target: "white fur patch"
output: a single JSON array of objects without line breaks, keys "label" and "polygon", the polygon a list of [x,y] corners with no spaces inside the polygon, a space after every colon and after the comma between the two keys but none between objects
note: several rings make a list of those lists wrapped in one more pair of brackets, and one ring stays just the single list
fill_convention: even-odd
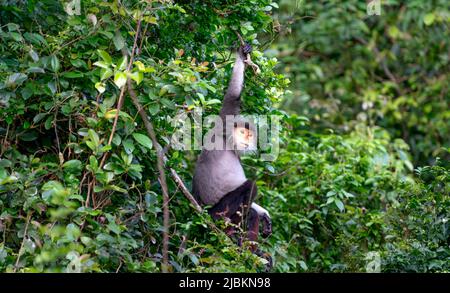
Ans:
[{"label": "white fur patch", "polygon": [[258,214],[259,216],[266,215],[270,218],[270,215],[268,211],[262,207],[255,203],[252,203],[251,206],[251,208],[255,210]]}]

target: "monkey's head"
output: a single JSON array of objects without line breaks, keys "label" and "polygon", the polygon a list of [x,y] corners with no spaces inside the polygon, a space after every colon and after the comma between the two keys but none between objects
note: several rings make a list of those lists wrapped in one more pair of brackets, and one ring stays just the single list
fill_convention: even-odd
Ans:
[{"label": "monkey's head", "polygon": [[232,139],[233,139],[233,148],[237,151],[242,152],[240,153],[252,152],[256,151],[257,147],[257,136],[256,129],[253,124],[247,121],[242,121],[234,123]]}]

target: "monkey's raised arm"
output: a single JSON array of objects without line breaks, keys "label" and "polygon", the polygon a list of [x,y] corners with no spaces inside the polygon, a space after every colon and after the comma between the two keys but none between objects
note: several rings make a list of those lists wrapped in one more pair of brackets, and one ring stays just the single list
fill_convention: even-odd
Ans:
[{"label": "monkey's raised arm", "polygon": [[244,74],[245,66],[244,59],[245,61],[245,56],[251,52],[251,45],[245,45],[238,49],[236,56],[236,61],[234,65],[231,79],[229,83],[228,88],[225,95],[220,113],[220,116],[223,120],[226,115],[238,115],[240,112],[240,96],[243,88],[244,80]]}]

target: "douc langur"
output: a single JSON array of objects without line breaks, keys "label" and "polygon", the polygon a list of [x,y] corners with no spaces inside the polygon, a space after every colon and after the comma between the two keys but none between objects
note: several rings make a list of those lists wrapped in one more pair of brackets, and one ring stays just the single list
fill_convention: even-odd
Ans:
[{"label": "douc langur", "polygon": [[227,228],[227,234],[232,237],[236,235],[235,227],[243,223],[247,225],[247,239],[254,243],[251,247],[252,252],[267,259],[270,267],[272,263],[271,257],[261,252],[256,246],[261,222],[262,228],[262,236],[266,239],[272,232],[270,216],[267,210],[253,202],[257,194],[257,188],[255,182],[247,179],[240,161],[240,153],[256,150],[256,130],[252,122],[239,118],[235,118],[230,128],[230,118],[239,117],[241,101],[240,97],[243,87],[247,56],[251,51],[251,46],[247,44],[238,49],[231,79],[224,97],[222,107],[219,115],[221,120],[212,131],[216,133],[215,139],[222,143],[224,148],[208,150],[204,147],[197,161],[193,181],[193,194],[201,204],[211,206],[207,211],[215,220],[223,218],[234,224]]}]

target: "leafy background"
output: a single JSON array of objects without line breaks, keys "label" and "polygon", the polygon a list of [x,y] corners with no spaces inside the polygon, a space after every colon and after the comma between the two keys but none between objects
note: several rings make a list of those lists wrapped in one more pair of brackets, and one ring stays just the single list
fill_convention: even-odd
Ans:
[{"label": "leafy background", "polygon": [[[261,75],[247,70],[243,112],[282,115],[280,156],[272,164],[249,156],[242,161],[248,177],[257,180],[260,203],[271,212],[274,234],[260,245],[273,255],[275,272],[316,272],[371,271],[374,259],[379,259],[381,272],[448,272],[450,261],[448,221],[450,215],[449,122],[449,11],[447,1],[382,1],[381,16],[367,16],[365,1],[221,1],[106,1],[97,0],[81,1],[80,15],[70,15],[63,9],[69,1],[3,0],[0,5],[0,270],[6,272],[157,272],[162,270],[163,197],[156,164],[157,153],[131,100],[126,93],[112,142],[108,143],[121,90],[127,78],[131,79],[139,100],[153,123],[159,143],[165,148],[175,130],[170,121],[177,115],[202,107],[207,114],[216,114],[231,72],[233,48],[238,44],[235,32],[239,32],[255,47],[251,59],[261,67]],[[196,213],[175,182],[169,177],[170,215],[169,272],[259,272],[264,270],[264,261],[236,245],[221,232],[222,223],[213,223],[208,215]],[[166,166],[177,171],[189,189],[197,151],[168,150]],[[134,62],[128,71],[123,55],[132,51],[138,19],[142,20]]]}]

